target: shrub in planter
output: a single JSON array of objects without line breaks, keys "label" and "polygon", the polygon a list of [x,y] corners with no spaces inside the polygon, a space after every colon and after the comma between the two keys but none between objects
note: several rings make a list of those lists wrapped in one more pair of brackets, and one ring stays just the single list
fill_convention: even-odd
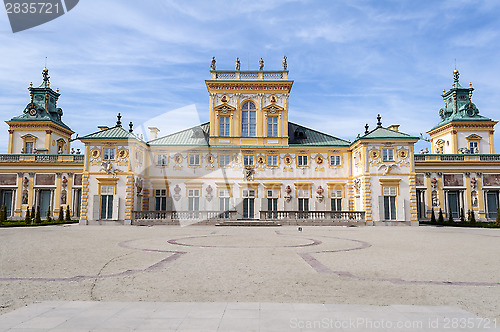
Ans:
[{"label": "shrub in planter", "polygon": [[65,220],[67,221],[71,221],[71,216],[69,207],[67,204],[66,209]]},{"label": "shrub in planter", "polygon": [[47,222],[52,222],[51,213],[51,209],[49,205],[47,212],[46,219]]},{"label": "shrub in planter", "polygon": [[435,224],[436,224],[436,219],[434,209],[432,208],[431,212],[431,216],[430,223]]},{"label": "shrub in planter", "polygon": [[40,210],[40,206],[37,206],[36,208],[35,223],[41,223],[41,217]]},{"label": "shrub in planter", "polygon": [[441,208],[440,208],[438,216],[438,222],[439,224],[443,224],[444,222],[444,218],[443,213]]},{"label": "shrub in planter", "polygon": [[27,224],[31,223],[31,219],[30,208],[28,207],[26,211],[25,219],[25,223]]}]

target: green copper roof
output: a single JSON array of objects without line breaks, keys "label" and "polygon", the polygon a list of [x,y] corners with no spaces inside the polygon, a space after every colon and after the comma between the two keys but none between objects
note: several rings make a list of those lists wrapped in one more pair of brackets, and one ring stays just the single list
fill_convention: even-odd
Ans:
[{"label": "green copper roof", "polygon": [[288,123],[289,143],[290,146],[349,146],[351,142],[326,134],[325,134],[315,130],[307,128],[291,122]]},{"label": "green copper roof", "polygon": [[34,87],[31,85],[28,89],[30,93],[31,101],[25,108],[22,115],[13,118],[9,121],[16,122],[29,122],[33,121],[38,122],[52,122],[61,126],[66,129],[71,130],[67,125],[62,122],[62,118],[63,112],[61,108],[57,107],[57,101],[60,96],[59,92],[53,91],[50,85],[48,73],[48,69],[44,68],[42,73],[43,77],[43,83],[38,87]]},{"label": "green copper roof", "polygon": [[[349,142],[305,127],[292,123],[288,123],[289,137],[289,146],[349,146]],[[161,145],[166,146],[208,146],[209,128],[209,123],[205,123],[198,126],[194,127],[160,138],[148,142],[149,145],[153,146],[157,146]],[[250,147],[236,146],[242,148],[248,148]]]},{"label": "green copper roof", "polygon": [[465,88],[460,85],[459,80],[460,72],[455,69],[453,74],[454,76],[454,82],[451,89],[443,92],[442,96],[446,106],[439,110],[439,114],[441,118],[440,122],[429,131],[431,131],[448,123],[455,122],[468,122],[472,121],[489,122],[494,122],[494,121],[486,117],[479,115],[479,111],[475,104],[471,100],[474,89],[470,83],[469,88]]},{"label": "green copper roof", "polygon": [[141,141],[141,139],[134,134],[126,130],[120,126],[116,126],[111,128],[110,128],[81,137],[77,138],[81,140],[84,139],[94,139],[98,140],[107,139],[135,139]]},{"label": "green copper roof", "polygon": [[379,126],[374,129],[366,134],[357,138],[356,141],[360,139],[419,139],[418,137],[412,136],[408,134],[393,130]]},{"label": "green copper roof", "polygon": [[161,146],[159,145],[168,146],[208,146],[209,127],[209,123],[205,123],[200,125],[175,133],[153,140],[148,142],[149,145],[154,146]]}]

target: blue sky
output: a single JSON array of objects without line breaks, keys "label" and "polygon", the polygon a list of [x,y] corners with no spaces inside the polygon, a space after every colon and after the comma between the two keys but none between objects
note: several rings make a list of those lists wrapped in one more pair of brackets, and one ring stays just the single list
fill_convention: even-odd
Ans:
[{"label": "blue sky", "polygon": [[[280,69],[283,55],[288,57],[289,77],[295,81],[290,98],[290,120],[344,139],[354,139],[367,122],[373,129],[379,112],[384,125],[401,124],[400,130],[417,136],[433,127],[439,121],[438,110],[444,105],[440,94],[451,87],[455,59],[461,74],[461,83],[466,87],[471,80],[476,90],[473,99],[483,115],[499,121],[500,89],[500,38],[500,1],[289,1],[285,0],[247,1],[176,1],[82,0],[73,10],[61,17],[39,27],[13,34],[5,12],[0,13],[0,117],[5,120],[20,114],[29,100],[27,88],[30,82],[41,84],[41,72],[47,56],[52,88],[60,88],[59,106],[64,110],[63,120],[80,136],[96,131],[98,125],[114,125],[118,111],[122,113],[124,123],[131,121],[138,125],[166,115],[171,121],[159,125],[162,136],[208,119],[208,94],[203,80],[209,79],[210,59],[217,57],[217,69],[233,69],[236,56],[241,59],[241,69],[258,69],[258,58],[263,57],[267,70]],[[0,152],[5,152],[8,140],[7,125],[1,123]],[[496,135],[496,146],[500,148],[500,135]],[[421,141],[416,148],[425,147],[427,143]]]}]

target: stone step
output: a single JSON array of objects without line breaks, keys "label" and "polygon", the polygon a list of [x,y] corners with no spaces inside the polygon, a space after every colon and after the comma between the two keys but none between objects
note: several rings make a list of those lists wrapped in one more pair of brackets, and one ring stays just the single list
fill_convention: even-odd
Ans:
[{"label": "stone step", "polygon": [[217,223],[216,226],[236,226],[261,227],[272,227],[281,226],[281,224],[277,222],[269,221],[245,221],[242,220],[238,221],[228,221]]}]

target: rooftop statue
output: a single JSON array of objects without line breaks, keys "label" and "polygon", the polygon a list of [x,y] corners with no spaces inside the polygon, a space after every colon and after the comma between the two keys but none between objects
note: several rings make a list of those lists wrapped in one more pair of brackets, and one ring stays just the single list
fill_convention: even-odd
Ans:
[{"label": "rooftop statue", "polygon": [[211,61],[211,70],[216,70],[216,61],[214,56]]},{"label": "rooftop statue", "polygon": [[239,71],[240,69],[240,62],[239,58],[237,58],[235,63],[235,67],[236,71]]},{"label": "rooftop statue", "polygon": [[259,64],[259,70],[263,70],[264,68],[264,60],[261,58],[260,57]]}]

